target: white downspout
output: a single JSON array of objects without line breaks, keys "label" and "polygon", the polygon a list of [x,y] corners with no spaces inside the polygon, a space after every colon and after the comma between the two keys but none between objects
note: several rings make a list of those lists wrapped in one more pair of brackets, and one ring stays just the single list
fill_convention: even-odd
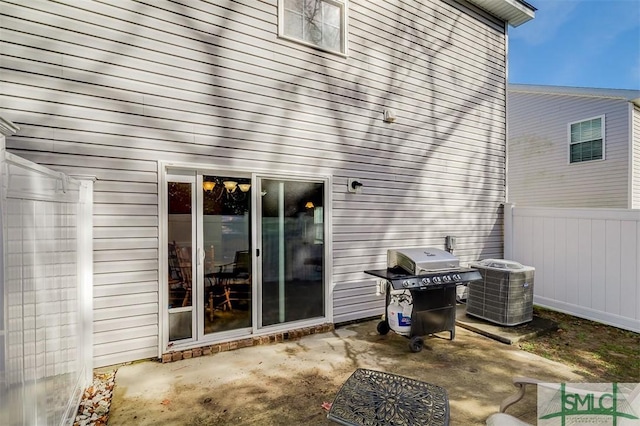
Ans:
[{"label": "white downspout", "polygon": [[505,183],[505,201],[503,205],[503,259],[513,259],[513,204],[510,203],[509,190],[509,181],[508,177],[509,163],[508,147],[509,141],[509,110],[508,106],[509,102],[509,67],[508,63],[509,57],[509,25],[506,21],[504,24],[505,30],[505,151],[504,149],[505,161],[504,175]]},{"label": "white downspout", "polygon": [[634,134],[634,104],[631,100],[628,104],[628,176],[628,184],[627,209],[633,209],[635,204],[640,208],[640,200],[637,200],[637,203],[634,203],[634,187],[635,177],[634,158],[635,154],[634,149],[634,142],[633,138]]},{"label": "white downspout", "polygon": [[515,205],[511,203],[505,203],[503,208],[504,212],[504,259],[514,260],[513,255],[513,244],[514,246],[513,237],[513,217]]}]

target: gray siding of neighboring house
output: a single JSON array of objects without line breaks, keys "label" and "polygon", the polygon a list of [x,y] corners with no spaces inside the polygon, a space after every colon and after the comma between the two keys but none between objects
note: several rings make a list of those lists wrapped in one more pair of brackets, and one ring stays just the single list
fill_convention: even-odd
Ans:
[{"label": "gray siding of neighboring house", "polygon": [[[628,102],[624,100],[596,97],[522,92],[510,89],[508,96],[509,121],[508,200],[520,206],[628,208],[629,165],[629,122]],[[568,123],[605,115],[605,160],[568,164]]]},{"label": "gray siding of neighboring house", "polygon": [[[68,174],[95,175],[94,284],[94,346],[96,366],[158,356],[158,240],[159,234],[157,161],[162,160],[286,173],[295,172],[332,175],[333,298],[335,323],[381,314],[385,302],[375,295],[375,282],[361,271],[385,267],[387,248],[402,246],[443,246],[446,234],[458,236],[458,254],[464,263],[483,257],[502,257],[502,217],[500,203],[504,201],[505,133],[505,36],[502,22],[467,4],[440,0],[371,2],[364,0],[350,0],[348,59],[277,38],[277,0],[189,1],[139,3],[116,1],[90,3],[83,0],[55,2],[33,0],[23,3],[0,2],[0,97],[2,114],[20,126],[20,132],[7,140],[7,150]],[[365,186],[362,194],[346,193],[347,178],[361,178]],[[382,109],[394,108],[398,120],[392,124],[382,122]]]},{"label": "gray siding of neighboring house", "polygon": [[632,156],[632,165],[631,163],[632,171],[632,199],[631,208],[636,209],[640,209],[640,107],[632,106],[632,117],[633,122],[632,127],[632,141],[631,143],[633,151]]}]

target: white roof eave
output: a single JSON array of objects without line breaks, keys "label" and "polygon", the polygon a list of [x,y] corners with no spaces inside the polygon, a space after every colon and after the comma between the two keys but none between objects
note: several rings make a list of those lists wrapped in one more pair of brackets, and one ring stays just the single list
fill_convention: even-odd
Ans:
[{"label": "white roof eave", "polygon": [[591,87],[552,86],[548,85],[521,84],[513,83],[509,83],[508,88],[508,92],[529,93],[538,93],[554,95],[564,95],[590,97],[596,97],[616,99],[622,99],[640,107],[640,90],[624,89],[595,88]]},{"label": "white roof eave", "polygon": [[509,25],[516,27],[534,19],[536,8],[521,0],[468,0],[472,3],[509,23]]}]

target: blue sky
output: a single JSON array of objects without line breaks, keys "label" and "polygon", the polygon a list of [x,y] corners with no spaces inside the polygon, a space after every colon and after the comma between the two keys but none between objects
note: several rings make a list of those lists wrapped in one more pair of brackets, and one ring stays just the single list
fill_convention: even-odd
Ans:
[{"label": "blue sky", "polygon": [[640,90],[640,0],[526,0],[537,9],[535,19],[515,28],[509,28],[509,83],[629,89]]}]

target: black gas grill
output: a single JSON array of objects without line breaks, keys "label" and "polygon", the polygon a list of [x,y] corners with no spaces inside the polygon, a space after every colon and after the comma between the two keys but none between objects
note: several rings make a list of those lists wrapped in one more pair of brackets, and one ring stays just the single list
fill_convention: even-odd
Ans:
[{"label": "black gas grill", "polygon": [[[365,271],[365,273],[381,278],[385,296],[385,317],[378,325],[378,333],[385,334],[391,330],[410,339],[410,349],[415,352],[421,351],[423,346],[422,336],[448,330],[452,341],[455,337],[456,295],[457,286],[482,278],[476,269],[460,267],[458,258],[448,252],[434,248],[411,248],[404,249],[387,250],[387,269]],[[410,310],[410,321],[406,315]]]}]

